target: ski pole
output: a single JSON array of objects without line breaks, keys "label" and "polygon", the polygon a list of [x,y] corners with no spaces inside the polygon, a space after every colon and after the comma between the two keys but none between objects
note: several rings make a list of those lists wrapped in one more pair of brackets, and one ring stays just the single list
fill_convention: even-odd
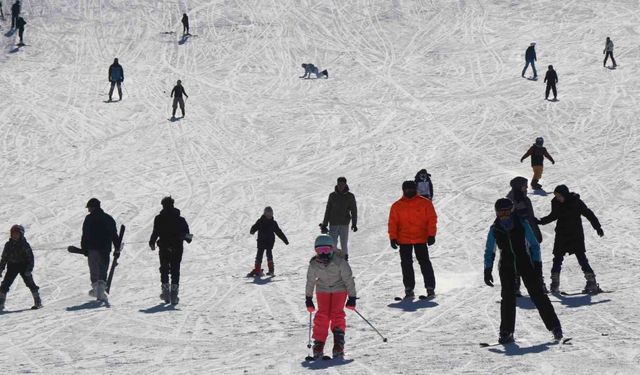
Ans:
[{"label": "ski pole", "polygon": [[370,323],[358,310],[354,309],[353,311],[354,311],[370,326],[383,340],[383,342],[387,342],[387,338],[386,338]]},{"label": "ski pole", "polygon": [[309,316],[309,327],[308,342],[307,347],[309,348],[313,347],[311,345],[311,339],[312,321],[312,314],[310,311]]}]

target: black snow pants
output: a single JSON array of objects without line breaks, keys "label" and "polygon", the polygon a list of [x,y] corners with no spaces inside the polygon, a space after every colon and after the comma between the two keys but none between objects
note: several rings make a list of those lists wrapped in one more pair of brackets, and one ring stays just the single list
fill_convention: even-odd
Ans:
[{"label": "black snow pants", "polygon": [[[582,270],[585,274],[590,273],[594,274],[594,272],[590,265],[585,252],[577,252],[573,255],[575,255]],[[553,266],[551,272],[554,273],[560,273],[562,268],[562,264],[564,259],[564,254],[560,255],[555,254],[553,260]]]},{"label": "black snow pants", "polygon": [[179,106],[183,117],[185,116],[185,106],[184,99],[181,97],[176,97],[178,96],[174,97],[173,104],[172,109],[173,107],[172,117],[173,115],[175,118],[175,114],[178,106]]},{"label": "black snow pants", "polygon": [[112,97],[115,86],[117,86],[117,88],[120,100],[122,99],[122,94],[121,81],[111,81],[111,84],[109,94],[109,100],[112,100]]},{"label": "black snow pants", "polygon": [[160,262],[160,266],[159,270],[162,284],[169,283],[169,275],[171,275],[171,284],[179,285],[180,277],[180,270],[183,253],[183,249],[164,248],[160,248],[159,253]]},{"label": "black snow pants", "polygon": [[557,92],[556,83],[554,82],[547,81],[547,84],[545,94],[545,99],[548,99],[550,91],[552,91],[555,99],[557,98]]},{"label": "black snow pants", "polygon": [[110,250],[88,250],[88,263],[90,271],[90,279],[92,284],[101,281],[107,281],[108,272],[110,261]]},{"label": "black snow pants", "polygon": [[272,248],[264,248],[258,247],[256,256],[255,261],[256,264],[260,265],[262,264],[264,252],[266,251],[267,255],[267,261],[272,264],[273,260]]},{"label": "black snow pants", "polygon": [[401,244],[399,251],[401,259],[401,263],[403,278],[404,289],[413,291],[415,287],[415,276],[413,266],[413,251],[415,248],[415,252],[423,277],[425,288],[430,289],[435,289],[436,283],[433,268],[429,256],[427,244]]},{"label": "black snow pants", "polygon": [[38,291],[39,287],[35,283],[31,274],[28,272],[26,263],[7,263],[7,270],[3,280],[0,286],[0,292],[7,293],[18,275],[21,276],[26,286],[32,291]]},{"label": "black snow pants", "polygon": [[607,51],[605,57],[603,64],[605,67],[609,57],[611,57],[612,62],[614,67],[617,66],[616,62],[613,55],[613,51]]}]

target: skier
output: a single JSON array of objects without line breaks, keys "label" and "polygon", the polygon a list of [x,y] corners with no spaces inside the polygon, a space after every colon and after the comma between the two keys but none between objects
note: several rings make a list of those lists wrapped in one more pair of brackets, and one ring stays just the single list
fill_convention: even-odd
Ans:
[{"label": "skier", "polygon": [[12,5],[11,10],[12,21],[11,25],[11,29],[15,29],[18,17],[19,17],[21,10],[21,4],[19,0],[16,0],[14,4]]},{"label": "skier", "polygon": [[556,233],[553,252],[554,256],[551,277],[552,281],[550,287],[552,293],[559,293],[559,287],[561,267],[566,253],[575,254],[584,274],[586,284],[583,293],[591,294],[601,292],[594,273],[586,256],[586,250],[581,216],[585,216],[600,237],[604,236],[599,220],[580,198],[578,194],[570,192],[566,185],[558,185],[553,192],[555,196],[552,200],[552,209],[549,215],[539,220],[539,225],[545,225],[557,220]]},{"label": "skier", "polygon": [[183,15],[181,21],[183,25],[183,36],[187,36],[191,35],[189,31],[189,19],[186,13],[183,13]]},{"label": "skier", "polygon": [[548,70],[546,73],[544,81],[545,82],[547,83],[545,94],[545,100],[548,100],[548,98],[550,91],[552,91],[554,96],[553,100],[556,101],[557,99],[557,90],[556,85],[558,82],[558,78],[557,74],[552,65],[548,65]]},{"label": "skier", "polygon": [[118,246],[118,236],[115,222],[113,218],[102,210],[100,200],[91,197],[86,206],[89,213],[85,218],[82,230],[81,248],[87,252],[92,289],[89,293],[90,296],[95,297],[99,301],[108,302],[108,296],[105,290],[108,270],[110,261],[111,243],[117,250]]},{"label": "skier", "polygon": [[536,53],[535,48],[536,43],[532,42],[525,52],[525,59],[526,63],[522,71],[522,72],[521,76],[524,77],[526,72],[527,68],[531,65],[533,72],[533,79],[537,79],[537,72],[535,66],[535,61],[537,61]]},{"label": "skier", "polygon": [[[517,270],[522,278],[531,298],[539,313],[547,329],[552,332],[555,340],[561,340],[563,336],[561,325],[548,297],[543,291],[540,278],[541,266],[540,248],[534,233],[527,221],[521,218],[513,212],[513,202],[505,198],[496,200],[495,206],[496,218],[488,233],[484,258],[484,281],[486,285],[493,287],[492,271],[496,244],[500,249],[499,274],[502,287],[501,294],[501,322],[498,342],[503,345],[514,341],[513,333],[515,329],[516,307],[516,300],[513,281]],[[527,242],[530,246],[527,251]]]},{"label": "skier", "polygon": [[273,209],[270,207],[266,207],[263,212],[263,214],[250,229],[250,234],[252,235],[258,232],[257,243],[257,252],[255,260],[255,267],[246,277],[257,277],[262,276],[263,272],[261,267],[264,253],[266,251],[267,255],[268,271],[267,275],[274,276],[274,267],[272,251],[274,246],[276,234],[286,245],[289,245],[289,241],[282,231],[273,217]]},{"label": "skier", "polygon": [[[527,194],[527,188],[528,182],[526,178],[518,176],[510,181],[511,190],[506,197],[514,203],[514,211],[517,216],[527,221],[533,231],[538,243],[542,243],[542,235],[536,219],[532,203]],[[520,289],[521,284],[519,279],[521,279],[516,269],[516,296],[521,296]],[[541,271],[541,279],[545,295],[548,291],[544,283],[544,278]]]},{"label": "skier", "polygon": [[37,309],[43,307],[39,293],[39,287],[35,284],[32,274],[34,266],[34,256],[31,247],[24,236],[25,230],[21,225],[13,225],[10,230],[10,238],[4,247],[0,260],[0,278],[3,272],[7,267],[7,272],[0,286],[0,311],[4,310],[4,306],[6,299],[6,295],[18,275],[21,276],[25,284],[31,291],[34,302],[32,309]]},{"label": "skier", "polygon": [[538,137],[533,145],[529,149],[521,158],[521,164],[527,157],[531,156],[531,164],[533,171],[533,177],[531,182],[531,186],[534,190],[538,190],[543,189],[539,182],[542,177],[543,172],[544,168],[544,158],[546,158],[554,164],[556,163],[544,146],[544,140],[542,137]]},{"label": "skier", "polygon": [[173,106],[172,119],[175,119],[175,115],[178,105],[179,105],[182,113],[182,117],[185,118],[185,105],[183,97],[189,98],[185,91],[182,85],[181,80],[178,80],[176,85],[171,92],[171,97],[173,97]]},{"label": "skier", "polygon": [[417,187],[417,191],[419,195],[428,199],[432,201],[433,195],[433,185],[431,179],[431,174],[428,173],[426,169],[422,169],[415,175],[415,182]]},{"label": "skier", "polygon": [[119,96],[119,100],[122,100],[122,90],[121,86],[124,80],[124,74],[122,66],[118,63],[118,58],[115,58],[113,64],[109,68],[109,72],[108,77],[110,84],[109,98],[109,102],[111,102],[114,89],[115,86],[117,86]]},{"label": "skier", "polygon": [[24,46],[23,39],[24,32],[24,28],[27,23],[26,22],[23,18],[19,16],[16,21],[16,25],[18,32],[19,37],[19,41],[18,46]]},{"label": "skier", "polygon": [[313,293],[315,288],[318,305],[318,309],[314,319],[313,328],[313,359],[321,359],[324,354],[324,347],[330,327],[334,337],[333,358],[341,358],[344,354],[346,324],[344,308],[346,300],[346,308],[355,310],[356,304],[356,287],[352,271],[347,261],[334,253],[334,246],[333,239],[327,235],[319,235],[315,241],[315,250],[317,255],[310,259],[307,275],[305,304],[309,313],[316,311],[313,301]]},{"label": "skier", "polygon": [[351,220],[351,228],[353,232],[357,232],[357,208],[355,196],[349,190],[346,177],[339,177],[334,191],[329,196],[325,211],[323,222],[320,225],[321,233],[330,235],[334,240],[334,246],[337,246],[338,237],[340,240],[340,245],[346,259],[348,262],[348,249],[349,223]]},{"label": "skier", "polygon": [[393,204],[390,211],[388,223],[388,231],[391,247],[395,249],[399,248],[405,293],[405,298],[414,298],[415,279],[413,267],[413,250],[415,249],[416,257],[419,263],[425,286],[429,298],[435,297],[435,289],[436,283],[433,268],[429,258],[428,247],[434,245],[437,228],[437,216],[431,201],[417,195],[416,185],[415,181],[405,181],[402,186],[403,197]]},{"label": "skier", "polygon": [[613,55],[614,45],[610,37],[607,37],[606,40],[605,47],[603,51],[603,54],[605,54],[605,58],[603,64],[604,67],[606,67],[606,64],[609,57],[611,57],[612,62],[613,64],[613,68],[617,68],[617,64]]},{"label": "skier", "polygon": [[326,69],[322,71],[318,71],[320,69],[313,64],[309,63],[303,63],[301,68],[305,69],[305,72],[303,76],[299,77],[300,78],[310,79],[312,73],[315,74],[316,78],[325,77],[327,80],[329,77],[328,72]]}]

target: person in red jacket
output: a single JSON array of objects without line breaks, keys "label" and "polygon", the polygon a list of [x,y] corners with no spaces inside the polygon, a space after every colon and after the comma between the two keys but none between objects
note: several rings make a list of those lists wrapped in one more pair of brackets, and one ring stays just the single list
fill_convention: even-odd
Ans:
[{"label": "person in red jacket", "polygon": [[437,216],[432,201],[418,195],[415,181],[405,181],[402,186],[403,197],[393,204],[390,211],[388,223],[388,231],[391,247],[395,249],[399,248],[405,293],[405,298],[414,298],[415,279],[413,267],[413,249],[420,266],[428,297],[435,297],[435,289],[436,283],[433,268],[429,258],[428,247],[434,245],[437,228]]},{"label": "person in red jacket", "polygon": [[540,178],[541,179],[544,167],[544,158],[547,158],[552,164],[556,164],[554,160],[543,145],[545,140],[541,137],[538,137],[535,142],[529,149],[521,158],[521,163],[527,158],[531,155],[531,163],[533,171],[533,177],[531,183],[531,187],[535,190],[539,190],[543,188],[539,183]]}]

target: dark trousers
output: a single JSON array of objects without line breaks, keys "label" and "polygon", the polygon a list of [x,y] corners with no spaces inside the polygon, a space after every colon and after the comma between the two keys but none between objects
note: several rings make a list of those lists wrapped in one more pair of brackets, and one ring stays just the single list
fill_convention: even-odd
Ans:
[{"label": "dark trousers", "polygon": [[403,283],[406,290],[413,290],[415,287],[415,278],[413,266],[413,251],[415,248],[415,253],[423,276],[425,288],[430,289],[435,289],[436,283],[433,268],[429,256],[427,244],[401,244],[399,251],[401,259],[401,263],[403,278]]},{"label": "dark trousers", "polygon": [[118,94],[119,94],[119,98],[122,99],[122,92],[121,85],[121,81],[111,81],[111,84],[109,94],[109,98],[111,101],[113,95],[114,87],[117,86]]},{"label": "dark trousers", "polygon": [[179,285],[180,277],[180,270],[183,252],[183,250],[179,249],[161,248],[159,251],[160,265],[159,272],[160,270],[161,283],[169,283],[169,275],[171,275],[171,284]]},{"label": "dark trousers", "polygon": [[545,94],[545,98],[548,99],[550,91],[552,91],[555,99],[557,98],[557,92],[556,83],[554,82],[547,81],[547,84]]},{"label": "dark trousers", "polygon": [[603,64],[604,65],[606,65],[607,62],[609,57],[611,57],[612,62],[615,67],[617,65],[613,55],[613,52],[611,51],[607,51],[605,57]]},{"label": "dark trousers", "polygon": [[23,40],[24,28],[19,28],[18,30],[19,40],[20,38],[20,43],[23,43]]},{"label": "dark trousers", "polygon": [[[550,330],[561,326],[553,307],[548,297],[544,292],[542,282],[535,270],[529,259],[517,259],[516,264],[517,270],[521,277],[530,297],[537,309],[547,329]],[[516,312],[516,306],[515,285],[514,280],[516,276],[516,271],[512,260],[504,262],[500,261],[499,271],[502,290],[501,291],[501,319],[500,332],[514,332],[515,328]]]},{"label": "dark trousers", "polygon": [[255,263],[259,265],[261,265],[263,260],[263,255],[266,250],[267,256],[267,261],[269,262],[273,262],[273,259],[272,248],[261,248],[259,247],[256,254]]},{"label": "dark trousers", "polygon": [[12,21],[11,27],[12,29],[16,27],[18,16],[19,18],[19,14],[13,14],[12,12],[11,23]]},{"label": "dark trousers", "polygon": [[[7,270],[3,280],[0,286],[0,291],[6,294],[19,274],[21,276],[25,284],[31,291],[36,291],[40,289],[35,283],[32,276],[27,269],[27,264],[23,263],[7,263]],[[27,272],[29,274],[27,277]]]},{"label": "dark trousers", "polygon": [[185,35],[190,34],[189,31],[189,26],[184,24],[183,25],[183,34]]},{"label": "dark trousers", "polygon": [[[584,273],[594,273],[584,252],[578,252],[573,255],[575,255],[581,268]],[[551,273],[560,273],[562,268],[562,264],[564,259],[564,254],[562,255],[554,255],[552,268]]]},{"label": "dark trousers", "polygon": [[174,117],[178,106],[180,107],[182,114],[183,118],[185,114],[185,106],[184,99],[181,97],[174,97],[173,104],[172,108],[173,108],[172,116],[173,115]]},{"label": "dark trousers", "polygon": [[88,263],[90,271],[90,279],[92,284],[99,281],[106,281],[110,260],[110,252],[102,250],[88,250]]}]

